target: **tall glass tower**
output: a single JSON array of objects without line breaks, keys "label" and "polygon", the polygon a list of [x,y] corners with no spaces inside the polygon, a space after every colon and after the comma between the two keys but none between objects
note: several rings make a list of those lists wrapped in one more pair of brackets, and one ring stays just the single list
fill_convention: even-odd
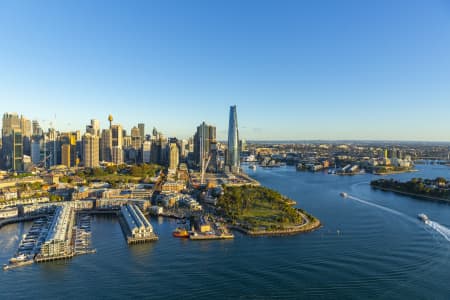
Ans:
[{"label": "tall glass tower", "polygon": [[227,163],[230,167],[232,172],[238,173],[240,169],[240,162],[239,139],[239,133],[238,128],[237,113],[236,106],[231,106],[230,109],[229,127],[228,136],[228,152]]}]

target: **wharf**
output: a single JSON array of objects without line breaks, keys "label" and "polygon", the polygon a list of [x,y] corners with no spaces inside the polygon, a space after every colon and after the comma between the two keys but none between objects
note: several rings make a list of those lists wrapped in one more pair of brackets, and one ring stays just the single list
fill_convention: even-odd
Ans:
[{"label": "wharf", "polygon": [[9,218],[0,220],[0,228],[4,226],[5,225],[11,224],[28,221],[32,221],[40,218],[48,216],[48,214],[40,214],[38,215],[28,216]]},{"label": "wharf", "polygon": [[158,241],[159,239],[157,235],[153,233],[153,234],[147,237],[143,237],[137,238],[139,237],[133,237],[131,232],[122,214],[118,214],[119,223],[120,223],[124,236],[128,245],[137,244],[139,244],[151,242]]},{"label": "wharf", "polygon": [[144,238],[134,238],[130,236],[127,236],[127,244],[131,245],[132,244],[139,244],[151,242],[157,241],[160,239],[155,235],[152,236]]},{"label": "wharf", "polygon": [[234,239],[234,235],[232,234],[226,234],[218,235],[212,234],[214,235],[196,234],[198,235],[190,235],[190,240],[196,241],[207,240],[227,240]]},{"label": "wharf", "polygon": [[66,260],[71,259],[73,258],[75,254],[74,253],[70,253],[70,254],[54,256],[44,257],[37,255],[34,260],[37,263],[42,263],[54,261],[61,260]]}]

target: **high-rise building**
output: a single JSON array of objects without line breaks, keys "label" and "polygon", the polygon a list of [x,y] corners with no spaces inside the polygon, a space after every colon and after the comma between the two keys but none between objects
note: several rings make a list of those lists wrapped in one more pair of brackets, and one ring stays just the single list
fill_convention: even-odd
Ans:
[{"label": "high-rise building", "polygon": [[90,135],[100,136],[100,124],[99,120],[93,119],[91,120],[91,124],[86,126],[86,132],[92,134]]},{"label": "high-rise building", "polygon": [[12,169],[16,171],[23,171],[23,137],[21,129],[13,129],[12,132],[13,143],[12,162]]},{"label": "high-rise building", "polygon": [[112,160],[112,149],[113,145],[112,138],[112,131],[109,129],[104,129],[102,132],[100,148],[100,160],[102,161],[111,162]]},{"label": "high-rise building", "polygon": [[127,149],[132,148],[132,140],[131,136],[124,136],[123,139],[123,149]]},{"label": "high-rise building", "polygon": [[180,152],[180,156],[182,160],[185,160],[187,157],[189,151],[188,146],[188,141],[184,139],[180,141],[179,142]]},{"label": "high-rise building", "polygon": [[2,121],[2,149],[1,158],[0,163],[1,161],[1,167],[5,169],[14,169],[14,151],[15,139],[13,133],[14,130],[19,130],[20,132],[21,124],[20,119],[16,113],[4,113]]},{"label": "high-rise building", "polygon": [[11,134],[13,129],[20,129],[21,127],[21,122],[17,114],[18,113],[6,113],[3,115],[2,124],[2,135],[9,135]]},{"label": "high-rise building", "polygon": [[112,149],[112,162],[117,165],[123,164],[124,160],[124,152],[122,148],[118,146],[113,146]]},{"label": "high-rise building", "polygon": [[179,151],[178,146],[176,140],[171,140],[169,148],[170,148],[169,163],[169,172],[174,173],[175,173],[178,167],[179,163]]},{"label": "high-rise building", "polygon": [[230,109],[229,124],[228,137],[228,141],[227,164],[230,168],[232,172],[237,173],[240,171],[240,160],[239,137],[238,124],[237,115],[237,111],[236,106],[231,106]]},{"label": "high-rise building", "polygon": [[115,147],[122,147],[123,145],[123,130],[121,125],[113,125],[111,126],[112,138],[112,146]]},{"label": "high-rise building", "polygon": [[194,136],[194,158],[197,165],[201,166],[203,161],[208,159],[211,151],[211,144],[216,142],[216,127],[208,125],[204,122],[199,126],[197,127],[197,131]]},{"label": "high-rise building", "polygon": [[151,161],[151,149],[152,145],[151,141],[144,141],[142,145],[142,159],[143,163],[150,163]]},{"label": "high-rise building", "polygon": [[[68,166],[70,168],[71,166],[75,166],[77,162],[77,133],[75,132],[65,132],[60,134],[61,154],[61,164],[64,165]],[[65,144],[69,145],[69,149],[68,151],[69,155],[68,160],[69,158],[69,163],[64,163],[63,158],[64,154],[62,150],[66,148],[61,147]]]},{"label": "high-rise building", "polygon": [[31,147],[31,155],[32,163],[36,165],[43,163],[46,155],[45,142],[45,138],[42,136],[36,136],[32,138]]},{"label": "high-rise building", "polygon": [[145,139],[145,124],[143,123],[139,123],[138,126],[141,139],[142,143]]},{"label": "high-rise building", "polygon": [[61,164],[68,167],[69,169],[71,166],[71,145],[69,144],[63,144],[61,147],[61,154],[62,158],[61,160]]},{"label": "high-rise building", "polygon": [[136,150],[140,149],[141,148],[141,144],[143,140],[143,137],[141,137],[141,133],[139,128],[137,127],[133,127],[131,130],[131,147]]},{"label": "high-rise building", "polygon": [[20,128],[22,131],[22,135],[25,137],[31,137],[32,133],[32,125],[31,121],[26,118],[23,116],[21,116],[20,121]]},{"label": "high-rise building", "polygon": [[98,167],[99,165],[99,138],[98,136],[87,133],[83,136],[83,158],[84,166],[87,167],[91,168]]},{"label": "high-rise building", "polygon": [[38,121],[37,120],[33,120],[32,123],[32,135],[35,136],[42,136],[43,132],[43,131]]}]

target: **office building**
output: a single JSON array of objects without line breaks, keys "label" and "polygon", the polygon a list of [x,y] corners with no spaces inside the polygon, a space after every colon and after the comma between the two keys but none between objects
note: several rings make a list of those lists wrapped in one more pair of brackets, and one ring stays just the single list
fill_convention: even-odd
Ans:
[{"label": "office building", "polygon": [[228,139],[227,165],[230,167],[232,173],[238,173],[240,170],[240,160],[239,137],[238,124],[237,115],[237,111],[236,106],[231,106],[230,109]]},{"label": "office building", "polygon": [[123,164],[124,162],[124,152],[122,148],[118,146],[113,146],[112,149],[112,162],[117,165]]},{"label": "office building", "polygon": [[145,163],[150,163],[151,161],[151,149],[152,145],[151,141],[144,141],[142,145],[142,151],[141,149],[142,155],[142,162]]},{"label": "office building", "polygon": [[21,129],[13,129],[12,132],[12,142],[13,146],[12,157],[12,169],[16,171],[23,171],[23,137]]},{"label": "office building", "polygon": [[32,135],[35,136],[41,136],[43,135],[43,131],[38,121],[37,120],[33,120],[32,123]]},{"label": "office building", "polygon": [[100,146],[100,160],[102,161],[111,162],[112,160],[112,149],[113,145],[112,138],[112,131],[109,129],[104,129],[102,132]]},{"label": "office building", "polygon": [[100,136],[100,124],[99,120],[93,119],[91,120],[91,124],[86,126],[86,133],[88,133],[92,135],[99,136]]},{"label": "office building", "polygon": [[31,120],[29,120],[23,116],[21,116],[20,121],[20,128],[22,132],[22,136],[25,137],[31,137],[32,135],[32,124]]},{"label": "office building", "polygon": [[44,139],[37,136],[34,138],[33,139],[31,145],[31,159],[33,164],[38,165],[43,159],[41,149],[41,140],[43,140]]},{"label": "office building", "polygon": [[113,125],[111,126],[112,142],[112,146],[115,147],[122,147],[123,145],[123,130],[121,125]]},{"label": "office building", "polygon": [[141,135],[140,129],[137,127],[133,127],[131,130],[131,148],[138,150],[141,148],[141,144],[143,140],[143,138]]},{"label": "office building", "polygon": [[61,164],[68,167],[69,169],[71,166],[71,145],[69,144],[63,144],[61,147],[61,154],[62,158],[61,160]]},{"label": "office building", "polygon": [[197,127],[197,131],[194,136],[194,156],[195,162],[199,168],[203,164],[201,163],[207,160],[210,154],[211,150],[211,144],[216,142],[216,127],[208,125],[204,122],[199,126]]},{"label": "office building", "polygon": [[88,133],[86,133],[83,137],[83,158],[84,166],[87,167],[91,168],[98,167],[99,165],[99,137]]},{"label": "office building", "polygon": [[176,139],[175,139],[171,141],[169,147],[170,151],[169,160],[169,172],[174,173],[175,173],[178,167],[179,163],[179,151]]},{"label": "office building", "polygon": [[145,124],[141,123],[139,123],[138,126],[139,131],[142,143],[145,139]]}]

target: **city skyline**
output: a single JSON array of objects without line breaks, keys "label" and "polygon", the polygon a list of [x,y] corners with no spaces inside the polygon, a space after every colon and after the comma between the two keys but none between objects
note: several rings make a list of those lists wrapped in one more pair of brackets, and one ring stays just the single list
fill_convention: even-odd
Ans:
[{"label": "city skyline", "polygon": [[15,112],[37,120],[46,128],[51,120],[60,131],[83,129],[89,119],[99,119],[103,128],[107,128],[107,115],[112,114],[128,131],[140,121],[150,128],[156,127],[169,136],[189,137],[199,122],[204,121],[217,127],[217,139],[226,141],[228,118],[223,112],[231,105],[239,106],[240,135],[249,140],[382,140],[450,141],[450,122],[445,114],[450,110],[450,90],[446,81],[450,76],[450,62],[446,50],[450,48],[450,5],[440,1],[429,3],[410,1],[363,3],[355,1],[321,4],[287,1],[282,5],[267,2],[191,3],[137,2],[132,5],[125,5],[118,2],[81,2],[76,5],[55,2],[42,7],[38,2],[22,3],[13,1],[3,3],[0,13],[0,32],[4,41],[0,47],[0,100],[7,112]]}]

